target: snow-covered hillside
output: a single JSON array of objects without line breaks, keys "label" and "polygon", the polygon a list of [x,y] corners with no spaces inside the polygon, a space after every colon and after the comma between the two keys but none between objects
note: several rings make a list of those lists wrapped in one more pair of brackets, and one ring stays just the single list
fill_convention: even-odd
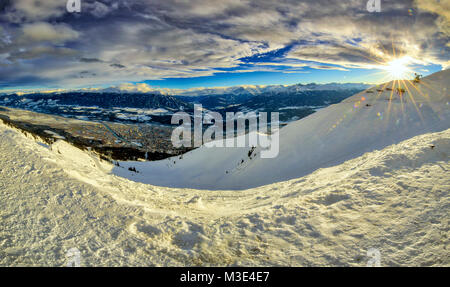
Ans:
[{"label": "snow-covered hillside", "polygon": [[[210,148],[202,147],[179,157],[156,162],[125,162],[113,170],[115,174],[137,181],[161,186],[208,189],[245,189],[300,177],[308,174],[317,169],[342,163],[347,160],[360,156],[366,152],[377,150],[421,134],[440,131],[450,128],[450,70],[445,70],[422,79],[421,83],[403,82],[391,82],[375,87],[351,97],[336,105],[332,105],[296,122],[292,122],[280,131],[280,151],[276,158],[263,159],[258,156],[259,148],[255,152],[256,157],[249,159],[248,155],[250,148]],[[399,87],[405,91],[401,97],[395,90]],[[140,173],[128,172],[130,166],[135,168]]]},{"label": "snow-covered hillside", "polygon": [[335,266],[366,266],[368,259],[366,251],[374,247],[381,252],[381,266],[413,266],[450,265],[449,242],[449,173],[450,129],[440,132],[421,135],[353,159],[333,167],[320,169],[306,176],[257,188],[239,191],[212,191],[159,187],[133,182],[111,174],[112,165],[98,161],[96,157],[60,141],[49,147],[23,135],[0,124],[0,266],[44,265],[61,266],[66,264],[65,253],[73,247],[81,251],[81,265],[158,265],[195,266],[200,265]]}]

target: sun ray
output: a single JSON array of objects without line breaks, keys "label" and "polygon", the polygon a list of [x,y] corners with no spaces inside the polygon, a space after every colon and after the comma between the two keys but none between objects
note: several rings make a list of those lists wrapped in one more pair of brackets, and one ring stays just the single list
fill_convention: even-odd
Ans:
[{"label": "sun ray", "polygon": [[388,55],[389,54],[386,48],[380,43],[380,45],[385,55]]},{"label": "sun ray", "polygon": [[396,54],[395,50],[394,41],[393,35],[391,33],[391,39],[392,53],[393,57],[396,58]]},{"label": "sun ray", "polygon": [[390,95],[388,104],[387,117],[387,122],[389,122],[390,115],[390,111],[392,102],[392,99],[395,88],[396,83],[395,80],[392,83],[392,89]]},{"label": "sun ray", "polygon": [[409,96],[414,106],[415,107],[422,122],[424,122],[424,120],[420,111],[412,94],[406,84],[405,85],[405,89],[406,87]]},{"label": "sun ray", "polygon": [[440,91],[436,89],[431,85],[426,82],[426,80],[421,80],[420,83],[422,84],[433,91],[434,92],[439,93],[437,94],[441,94],[441,91]]},{"label": "sun ray", "polygon": [[374,100],[374,101],[378,100],[386,88],[389,83],[390,82],[386,82],[380,90],[382,91],[377,91],[377,94]]},{"label": "sun ray", "polygon": [[412,85],[411,86],[415,88],[420,95],[426,99],[429,104],[431,102],[429,97],[428,95],[423,93],[416,85],[409,80],[406,81],[408,82]]},{"label": "sun ray", "polygon": [[[401,92],[399,92],[400,102],[402,115],[404,116],[405,115],[404,108],[403,93]],[[403,81],[402,80],[398,80],[399,85],[399,89],[402,90],[401,84],[399,84]]]}]

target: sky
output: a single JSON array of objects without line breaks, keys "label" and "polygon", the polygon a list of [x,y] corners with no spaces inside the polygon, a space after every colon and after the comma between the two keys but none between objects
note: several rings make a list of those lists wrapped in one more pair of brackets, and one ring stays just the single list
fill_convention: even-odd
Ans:
[{"label": "sky", "polygon": [[425,75],[450,67],[450,1],[436,0],[380,0],[380,12],[368,10],[366,0],[348,0],[344,1],[318,0],[308,1],[290,0],[80,0],[82,11],[71,13],[66,8],[67,0],[0,0],[0,90],[13,91],[32,89],[67,89],[139,85],[160,88],[185,88],[307,83],[349,82],[380,83],[393,76],[392,67],[399,69],[394,63],[401,62],[400,72],[408,71],[408,78],[415,72]]}]

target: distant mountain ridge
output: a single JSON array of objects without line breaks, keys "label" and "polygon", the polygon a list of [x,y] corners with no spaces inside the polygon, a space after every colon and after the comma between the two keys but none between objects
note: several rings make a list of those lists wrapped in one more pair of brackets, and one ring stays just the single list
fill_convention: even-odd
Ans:
[{"label": "distant mountain ridge", "polygon": [[146,84],[130,84],[100,89],[96,88],[91,88],[63,91],[59,90],[42,92],[43,91],[18,92],[0,93],[4,95],[18,94],[19,95],[42,94],[56,94],[79,93],[112,94],[122,93],[151,94],[155,94],[171,96],[189,96],[194,97],[198,96],[227,95],[247,95],[247,96],[264,94],[268,95],[273,94],[279,94],[284,92],[293,93],[291,92],[326,90],[363,90],[368,88],[372,85],[361,83],[336,83],[321,84],[311,83],[305,84],[281,85],[245,85],[226,87],[197,88],[181,89],[159,88],[150,86]]},{"label": "distant mountain ridge", "polygon": [[[342,84],[337,83],[321,84],[299,84],[287,86],[281,85],[259,86],[240,86],[221,88],[207,88],[182,90],[168,89],[155,90],[144,84],[129,85],[99,89],[86,89],[69,91],[38,92],[25,94],[17,93],[5,95],[0,95],[0,105],[81,119],[117,121],[122,122],[155,122],[170,124],[170,114],[179,111],[183,111],[193,114],[193,104],[201,104],[206,109],[219,112],[224,115],[228,112],[247,112],[252,111],[279,112],[281,121],[286,122],[299,119],[313,113],[317,110],[340,101],[367,88],[369,85],[352,83]],[[144,115],[136,109],[146,110]]]},{"label": "distant mountain ridge", "polygon": [[228,87],[206,88],[182,90],[172,90],[173,95],[182,96],[210,96],[214,95],[218,96],[226,94],[233,95],[259,95],[263,94],[268,95],[278,95],[284,93],[290,93],[306,91],[345,90],[363,90],[368,88],[372,85],[357,83],[332,83],[322,84],[310,83],[308,84],[280,85],[256,86],[238,86]]}]

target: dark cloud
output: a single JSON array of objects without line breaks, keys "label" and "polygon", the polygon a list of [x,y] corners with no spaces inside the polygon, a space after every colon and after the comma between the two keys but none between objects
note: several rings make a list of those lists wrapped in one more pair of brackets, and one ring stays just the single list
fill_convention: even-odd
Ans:
[{"label": "dark cloud", "polygon": [[5,13],[8,6],[9,7],[11,3],[11,0],[0,0],[0,13]]},{"label": "dark cloud", "polygon": [[[410,0],[382,1],[382,13],[368,13],[365,0],[332,1],[328,0],[300,1],[296,0],[269,1],[265,0],[194,0],[188,1],[166,0],[82,0],[82,12],[71,14],[65,10],[66,0],[16,0],[12,1],[0,1],[0,76],[8,73],[9,77],[0,77],[0,84],[9,85],[13,79],[31,79],[38,74],[42,85],[57,83],[63,87],[69,87],[127,82],[170,77],[190,77],[210,75],[219,71],[279,70],[280,64],[289,67],[286,72],[299,71],[306,65],[316,69],[330,69],[371,68],[397,55],[407,55],[421,63],[432,63],[449,66],[449,1],[414,1]],[[264,55],[266,64],[255,63],[258,55]],[[91,71],[90,76],[81,78],[82,71]]]},{"label": "dark cloud", "polygon": [[111,67],[120,68],[121,69],[122,68],[126,68],[126,66],[119,64],[115,63],[110,65]]},{"label": "dark cloud", "polygon": [[81,57],[80,62],[87,63],[99,63],[103,62],[102,60],[95,58],[82,58]]}]

